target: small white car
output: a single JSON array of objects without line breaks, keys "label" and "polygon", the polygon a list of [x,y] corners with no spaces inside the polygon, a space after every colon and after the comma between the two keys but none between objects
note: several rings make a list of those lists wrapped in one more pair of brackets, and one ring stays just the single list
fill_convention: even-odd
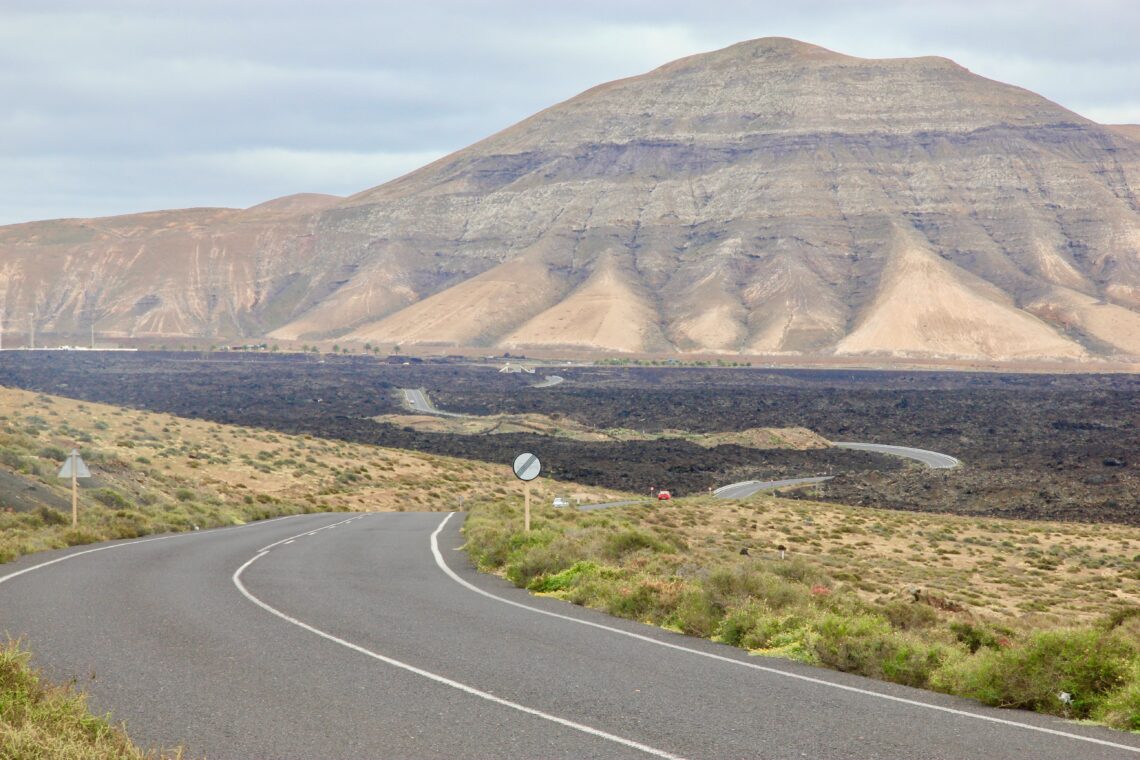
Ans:
[{"label": "small white car", "polygon": [[569,503],[567,499],[561,497],[557,497],[553,499],[553,507],[558,508],[564,507],[568,507]]}]

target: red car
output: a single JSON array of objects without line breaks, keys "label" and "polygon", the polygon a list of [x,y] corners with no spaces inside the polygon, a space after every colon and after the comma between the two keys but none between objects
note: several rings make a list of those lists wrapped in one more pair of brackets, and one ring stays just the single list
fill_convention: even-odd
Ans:
[{"label": "red car", "polygon": [[657,497],[658,500],[671,500],[671,495],[669,491],[662,490],[658,492]]}]

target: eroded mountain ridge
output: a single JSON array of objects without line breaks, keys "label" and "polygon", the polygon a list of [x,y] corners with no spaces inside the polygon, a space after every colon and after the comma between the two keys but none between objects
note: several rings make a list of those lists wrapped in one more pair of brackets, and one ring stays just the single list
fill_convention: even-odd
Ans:
[{"label": "eroded mountain ridge", "polygon": [[945,58],[860,60],[787,39],[761,39],[676,61],[644,75],[601,85],[409,175],[349,198],[293,196],[246,210],[199,209],[100,219],[41,222],[0,228],[0,280],[7,319],[35,311],[40,331],[84,334],[93,318],[103,334],[341,340],[519,350],[553,348],[591,352],[771,354],[985,358],[1002,361],[1140,356],[1140,144],[1130,130],[1101,126],[1025,90],[979,77]]}]

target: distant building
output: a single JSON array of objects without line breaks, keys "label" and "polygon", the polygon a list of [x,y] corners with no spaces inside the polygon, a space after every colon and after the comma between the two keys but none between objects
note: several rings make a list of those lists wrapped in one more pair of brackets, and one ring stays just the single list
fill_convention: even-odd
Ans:
[{"label": "distant building", "polygon": [[522,373],[535,374],[535,368],[526,365],[516,364],[512,364],[511,362],[507,362],[499,371],[501,373]]}]

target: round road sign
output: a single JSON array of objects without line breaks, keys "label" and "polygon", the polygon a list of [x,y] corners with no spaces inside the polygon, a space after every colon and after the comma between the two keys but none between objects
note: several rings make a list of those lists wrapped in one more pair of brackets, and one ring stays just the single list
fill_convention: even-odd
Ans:
[{"label": "round road sign", "polygon": [[522,453],[514,460],[513,467],[514,474],[521,480],[526,481],[532,480],[538,476],[541,470],[541,465],[537,456],[530,453]]}]

